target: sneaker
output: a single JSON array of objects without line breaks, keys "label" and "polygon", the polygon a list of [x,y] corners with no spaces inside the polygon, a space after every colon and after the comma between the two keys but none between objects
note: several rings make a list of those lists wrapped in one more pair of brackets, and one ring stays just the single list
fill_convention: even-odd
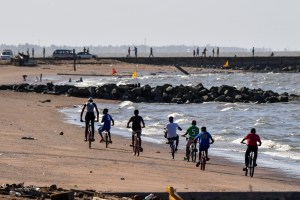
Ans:
[{"label": "sneaker", "polygon": [[244,166],[243,171],[246,171],[247,169],[247,167],[245,167]]},{"label": "sneaker", "polygon": [[140,148],[140,152],[143,152],[143,148],[141,146]]},{"label": "sneaker", "polygon": [[104,142],[104,139],[100,139],[100,143]]},{"label": "sneaker", "polygon": [[197,162],[196,167],[199,167],[200,163],[200,162],[201,161]]},{"label": "sneaker", "polygon": [[85,138],[84,141],[87,142],[87,138]]},{"label": "sneaker", "polygon": [[166,144],[170,144],[168,140],[166,143]]},{"label": "sneaker", "polygon": [[133,147],[135,145],[131,144],[130,143],[130,147]]},{"label": "sneaker", "polygon": [[184,160],[188,161],[188,158],[186,157],[184,157]]},{"label": "sneaker", "polygon": [[111,139],[109,142],[110,143],[112,143]]}]

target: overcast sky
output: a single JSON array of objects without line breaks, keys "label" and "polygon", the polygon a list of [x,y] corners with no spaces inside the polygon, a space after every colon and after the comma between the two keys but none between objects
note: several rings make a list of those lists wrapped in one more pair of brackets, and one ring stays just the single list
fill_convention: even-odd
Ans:
[{"label": "overcast sky", "polygon": [[258,47],[272,48],[274,50],[300,50],[300,10],[300,0],[294,0],[25,0],[0,0],[1,19],[0,28],[0,44],[23,44],[27,43],[48,46],[52,44],[59,45],[137,45],[145,44],[151,46],[174,45],[195,45],[203,46],[209,44],[214,46],[239,47],[247,48]]}]

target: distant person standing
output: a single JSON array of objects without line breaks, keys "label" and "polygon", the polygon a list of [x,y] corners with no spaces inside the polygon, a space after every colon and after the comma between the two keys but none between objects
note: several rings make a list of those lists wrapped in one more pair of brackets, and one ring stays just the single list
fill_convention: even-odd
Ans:
[{"label": "distant person standing", "polygon": [[34,48],[32,48],[32,58],[34,58]]},{"label": "distant person standing", "polygon": [[270,56],[273,57],[274,55],[273,51]]},{"label": "distant person standing", "polygon": [[150,50],[150,54],[149,57],[154,57],[153,54],[153,48],[151,46]]},{"label": "distant person standing", "polygon": [[217,47],[217,57],[219,57],[219,47]]},{"label": "distant person standing", "polygon": [[199,47],[197,47],[196,54],[198,58],[199,56]]},{"label": "distant person standing", "polygon": [[135,56],[137,59],[137,47],[134,47]]},{"label": "distant person standing", "polygon": [[83,50],[84,54],[86,52],[86,48],[84,46]]},{"label": "distant person standing", "polygon": [[87,51],[87,53],[88,55],[90,51],[89,50],[89,46],[86,51]]},{"label": "distant person standing", "polygon": [[254,46],[252,49],[252,55],[254,58],[255,53]]},{"label": "distant person standing", "polygon": [[196,55],[196,51],[194,49],[193,51],[193,57],[197,56]]},{"label": "distant person standing", "polygon": [[27,48],[27,56],[29,57],[30,56],[29,52],[29,48]]},{"label": "distant person standing", "polygon": [[45,58],[45,48],[43,48],[43,58]]},{"label": "distant person standing", "polygon": [[130,57],[131,48],[129,46],[128,48],[128,52],[127,57]]},{"label": "distant person standing", "polygon": [[207,51],[206,47],[205,47],[202,53],[202,56],[205,57],[206,57],[206,51]]},{"label": "distant person standing", "polygon": [[214,49],[213,47],[212,54],[213,52],[213,58],[215,53]]}]

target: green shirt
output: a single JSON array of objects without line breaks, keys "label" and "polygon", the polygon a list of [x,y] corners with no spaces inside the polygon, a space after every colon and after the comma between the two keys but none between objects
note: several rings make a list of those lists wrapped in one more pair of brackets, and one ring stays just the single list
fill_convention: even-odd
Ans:
[{"label": "green shirt", "polygon": [[197,135],[199,132],[199,128],[196,126],[192,126],[187,129],[188,136],[189,134],[189,139],[194,139]]}]

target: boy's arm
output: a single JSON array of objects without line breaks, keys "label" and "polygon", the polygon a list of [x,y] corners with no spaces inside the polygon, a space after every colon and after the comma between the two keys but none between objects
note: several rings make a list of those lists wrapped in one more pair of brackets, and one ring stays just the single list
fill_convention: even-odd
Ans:
[{"label": "boy's arm", "polygon": [[182,129],[178,124],[178,130],[182,131]]},{"label": "boy's arm", "polygon": [[127,124],[127,128],[129,128],[129,125],[132,120],[132,118],[130,118]]},{"label": "boy's arm", "polygon": [[96,103],[94,103],[95,109],[96,109],[97,117],[97,121],[99,121],[99,113]]},{"label": "boy's arm", "polygon": [[82,122],[83,121],[82,118],[84,110],[85,110],[86,104],[84,104],[84,105],[81,112],[80,117],[80,121]]},{"label": "boy's arm", "polygon": [[141,117],[143,127],[142,125],[142,128],[145,128],[145,124],[143,118]]},{"label": "boy's arm", "polygon": [[114,126],[114,120],[111,116],[112,126]]}]

